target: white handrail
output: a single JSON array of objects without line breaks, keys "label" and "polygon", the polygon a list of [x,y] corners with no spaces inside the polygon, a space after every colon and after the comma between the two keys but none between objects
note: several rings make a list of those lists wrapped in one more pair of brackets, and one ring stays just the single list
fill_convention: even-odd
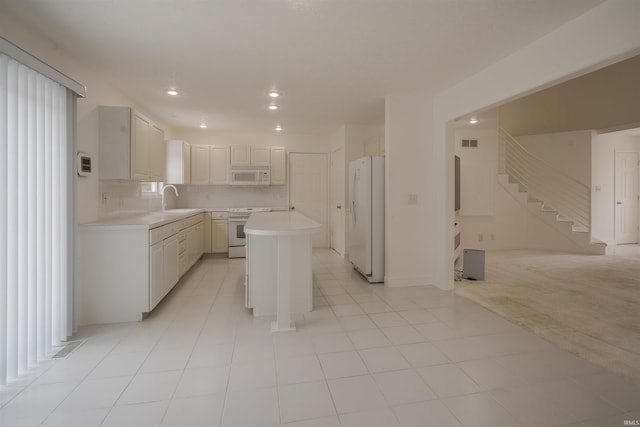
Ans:
[{"label": "white handrail", "polygon": [[571,177],[558,170],[545,161],[527,151],[521,144],[506,131],[500,127],[499,132],[499,172],[507,174],[518,183],[522,191],[527,191],[531,197],[542,202],[545,208],[556,211],[561,218],[573,221],[575,228],[590,232],[590,188]]}]

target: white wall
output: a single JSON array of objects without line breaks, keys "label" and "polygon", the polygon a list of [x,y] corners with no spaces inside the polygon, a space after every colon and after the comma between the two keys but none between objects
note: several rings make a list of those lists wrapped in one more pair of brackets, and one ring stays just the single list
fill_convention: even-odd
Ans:
[{"label": "white wall", "polygon": [[[484,128],[479,127],[471,130],[467,127],[455,129],[455,154],[460,157],[461,167],[461,207],[458,218],[461,232],[461,244],[463,249],[503,250],[524,247],[526,224],[526,211],[498,182],[498,132],[495,126]],[[478,139],[478,148],[462,148],[461,139]]]},{"label": "white wall", "polygon": [[[455,153],[460,157],[461,171],[461,203],[460,216],[490,216],[494,214],[495,184],[498,167],[498,133],[496,128],[490,129],[463,129],[455,129]],[[462,148],[462,139],[474,139],[478,141],[478,148]]]},{"label": "white wall", "polygon": [[[433,212],[439,201],[433,196],[433,190],[437,187],[432,179],[433,174],[429,164],[433,156],[432,150],[436,146],[429,138],[432,127],[431,118],[433,114],[432,105],[427,97],[396,96],[386,98],[385,107],[386,198],[385,205],[385,231],[386,251],[385,284],[389,286],[412,286],[429,284],[435,282],[429,266],[436,252],[442,252],[442,242],[431,238],[430,230],[443,226]],[[410,195],[417,195],[417,204],[411,206],[408,201]]]},{"label": "white wall", "polygon": [[594,135],[592,145],[592,197],[591,201],[592,223],[592,236],[606,243],[610,246],[615,244],[614,222],[615,206],[615,151],[623,151],[640,152],[640,136],[631,136],[623,132],[617,132],[605,134]]}]

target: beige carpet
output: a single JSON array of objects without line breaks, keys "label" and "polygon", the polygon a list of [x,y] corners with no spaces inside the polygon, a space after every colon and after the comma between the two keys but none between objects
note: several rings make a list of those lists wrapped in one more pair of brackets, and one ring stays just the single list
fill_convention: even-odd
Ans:
[{"label": "beige carpet", "polygon": [[518,250],[520,251],[486,252],[485,281],[472,281],[464,280],[456,283],[455,293],[471,299],[504,317],[531,330],[559,346],[592,362],[624,376],[640,386],[640,259],[620,256],[601,256]]}]

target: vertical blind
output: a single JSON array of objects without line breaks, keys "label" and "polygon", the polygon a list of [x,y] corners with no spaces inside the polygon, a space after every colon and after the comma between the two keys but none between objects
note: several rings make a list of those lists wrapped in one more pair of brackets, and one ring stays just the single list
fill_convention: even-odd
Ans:
[{"label": "vertical blind", "polygon": [[75,95],[65,87],[0,52],[0,385],[24,373],[71,335],[73,326],[73,242],[75,218],[74,203],[74,131]]}]

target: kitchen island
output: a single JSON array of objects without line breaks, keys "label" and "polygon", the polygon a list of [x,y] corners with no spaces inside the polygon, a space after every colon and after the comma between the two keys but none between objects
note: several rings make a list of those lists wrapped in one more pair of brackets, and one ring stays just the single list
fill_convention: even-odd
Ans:
[{"label": "kitchen island", "polygon": [[276,315],[276,320],[272,325],[272,332],[295,331],[295,325],[291,318],[291,313],[308,312],[312,310],[312,244],[311,235],[321,229],[320,224],[295,211],[263,212],[252,213],[244,228],[247,239],[247,271],[245,283],[246,306],[253,309],[254,316]]}]

